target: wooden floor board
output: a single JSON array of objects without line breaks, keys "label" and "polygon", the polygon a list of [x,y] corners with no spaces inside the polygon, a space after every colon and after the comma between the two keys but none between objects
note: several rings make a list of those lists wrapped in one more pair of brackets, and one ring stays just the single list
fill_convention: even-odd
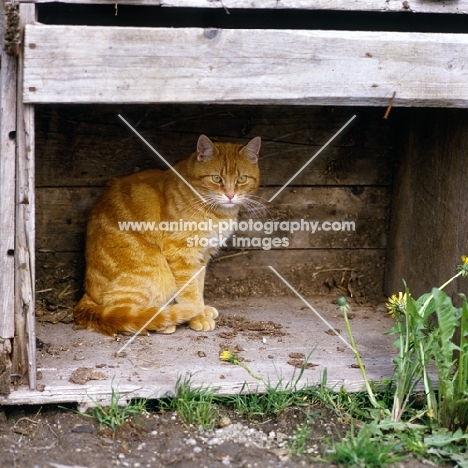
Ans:
[{"label": "wooden floor board", "polygon": [[[116,357],[116,353],[131,337],[109,337],[85,330],[74,330],[72,324],[38,323],[37,336],[44,344],[38,351],[39,384],[41,391],[32,392],[21,388],[0,399],[0,404],[35,404],[75,402],[84,407],[92,404],[91,399],[108,403],[113,387],[127,398],[159,398],[174,391],[178,379],[191,377],[193,384],[217,388],[220,394],[237,394],[246,384],[248,391],[265,391],[265,381],[275,385],[281,380],[285,385],[300,371],[287,362],[292,360],[291,353],[311,354],[309,361],[317,366],[306,370],[298,386],[319,384],[326,368],[328,377],[328,385],[339,390],[342,386],[351,391],[359,391],[364,385],[359,369],[354,368],[355,360],[353,352],[335,335],[327,334],[328,328],[300,299],[283,297],[271,301],[266,299],[220,300],[212,302],[224,316],[238,315],[252,322],[264,321],[280,325],[284,336],[270,336],[269,331],[247,330],[232,334],[233,329],[226,326],[218,327],[214,332],[195,332],[185,327],[179,327],[173,335],[153,335],[137,337],[124,351],[124,357]],[[351,324],[369,379],[377,381],[390,377],[392,372],[393,338],[383,334],[394,324],[381,305],[353,308],[354,317]],[[333,302],[335,297],[308,298],[309,303],[348,340],[342,316]],[[71,373],[81,367],[88,367],[104,374],[106,380],[91,380],[83,385],[70,382]],[[255,374],[263,377],[263,381],[254,379],[241,367],[220,361],[219,352],[225,348],[234,351]]]}]

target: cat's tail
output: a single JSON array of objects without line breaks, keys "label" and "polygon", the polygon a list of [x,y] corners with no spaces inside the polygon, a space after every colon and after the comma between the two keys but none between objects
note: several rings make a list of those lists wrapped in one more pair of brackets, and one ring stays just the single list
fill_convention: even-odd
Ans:
[{"label": "cat's tail", "polygon": [[110,306],[102,306],[97,304],[86,292],[74,309],[74,318],[78,324],[107,335],[112,335],[124,331],[134,333],[147,330],[165,333],[171,333],[175,331],[176,326],[185,322],[189,322],[190,327],[199,330],[208,331],[214,329],[214,319],[218,314],[216,310],[211,307],[205,307],[200,316],[195,313],[193,307],[189,307],[178,304],[170,305],[161,311],[156,307],[141,307],[136,305]]}]

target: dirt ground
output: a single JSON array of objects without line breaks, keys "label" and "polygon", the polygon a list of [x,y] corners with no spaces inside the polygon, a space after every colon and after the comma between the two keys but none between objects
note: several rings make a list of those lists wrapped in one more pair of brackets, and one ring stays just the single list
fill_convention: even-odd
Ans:
[{"label": "dirt ground", "polygon": [[[115,433],[108,428],[101,429],[95,419],[77,413],[72,410],[53,406],[35,407],[6,407],[0,414],[0,467],[5,468],[105,468],[118,466],[140,468],[178,467],[182,468],[243,467],[299,467],[303,466],[332,467],[330,463],[313,460],[324,453],[329,441],[343,437],[349,427],[326,408],[312,408],[314,423],[310,425],[311,432],[307,442],[307,453],[303,455],[292,455],[288,449],[297,426],[305,421],[302,409],[290,408],[277,418],[253,422],[237,418],[226,408],[221,408],[223,426],[210,431],[188,426],[183,423],[177,413],[156,411],[136,418],[119,427]],[[421,468],[429,464],[410,459],[396,466],[403,468]]]}]

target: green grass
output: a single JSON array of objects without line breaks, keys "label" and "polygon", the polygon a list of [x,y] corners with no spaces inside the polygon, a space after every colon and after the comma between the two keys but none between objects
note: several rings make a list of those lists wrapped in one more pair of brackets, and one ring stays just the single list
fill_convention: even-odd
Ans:
[{"label": "green grass", "polygon": [[[104,406],[93,400],[95,406],[86,416],[95,418],[103,429],[104,425],[115,431],[117,427],[139,415],[147,413],[151,402],[151,411],[176,411],[185,424],[208,430],[215,429],[221,414],[229,410],[240,416],[251,420],[262,421],[276,418],[288,408],[300,409],[306,417],[305,421],[297,425],[293,435],[289,438],[287,450],[293,456],[306,456],[311,460],[308,450],[316,416],[327,410],[333,412],[342,423],[352,424],[351,430],[337,442],[329,442],[323,457],[330,462],[342,466],[370,468],[377,467],[386,467],[410,455],[423,459],[455,462],[459,468],[468,468],[467,457],[467,435],[460,429],[454,433],[446,429],[433,427],[421,423],[415,424],[410,421],[394,422],[382,418],[369,399],[367,392],[348,393],[343,389],[335,391],[326,387],[326,372],[323,376],[321,385],[303,388],[298,386],[302,372],[288,383],[279,382],[275,385],[267,384],[266,392],[221,396],[217,395],[215,388],[192,385],[191,376],[177,381],[174,394],[155,402],[143,400],[130,400],[126,405],[123,396],[113,387],[109,406]],[[390,384],[380,392],[375,391],[374,395],[381,404],[391,405],[394,389]],[[419,408],[412,409],[410,400],[406,414],[417,420]],[[354,425],[361,428],[355,434]]]},{"label": "green grass", "polygon": [[[301,425],[297,425],[296,430],[289,442],[288,450],[291,455],[303,455],[307,453],[308,448],[307,444],[309,440],[312,430],[311,428],[315,423],[311,413],[305,412],[306,419]],[[320,413],[319,409],[312,414]]]},{"label": "green grass", "polygon": [[395,455],[396,442],[392,442],[381,437],[376,436],[375,432],[370,426],[364,425],[355,436],[353,427],[344,439],[333,444],[331,449],[329,449],[327,458],[332,462],[341,466],[352,467],[373,468],[386,467],[404,459],[404,456]]},{"label": "green grass", "polygon": [[250,420],[255,419],[264,419],[270,417],[276,417],[286,409],[290,407],[296,406],[300,407],[305,405],[308,398],[306,394],[308,392],[296,391],[293,389],[283,389],[281,382],[274,386],[267,384],[266,393],[256,393],[246,394],[242,393],[232,396],[222,397],[223,402],[233,408],[236,413],[240,416]]},{"label": "green grass", "polygon": [[[263,393],[244,393],[245,389],[245,384],[237,395],[223,397],[219,401],[231,407],[239,416],[244,417],[250,420],[255,419],[263,419],[269,417],[276,417],[286,409],[292,407],[303,407],[309,405],[314,399],[313,394],[315,389],[309,388],[303,388],[299,385],[312,352],[311,352],[299,370],[293,374],[290,381],[285,383],[282,379],[274,385],[270,382],[265,382],[266,391]],[[326,382],[326,373],[324,378]]]},{"label": "green grass", "polygon": [[184,422],[188,425],[192,425],[199,426],[205,429],[213,429],[218,421],[218,407],[215,400],[216,389],[208,387],[193,387],[191,381],[191,377],[188,377],[183,380],[179,379],[176,384],[175,395],[162,402],[161,409],[176,411]]},{"label": "green grass", "polygon": [[116,389],[112,388],[111,393],[111,401],[109,406],[104,406],[91,398],[90,398],[95,407],[90,410],[89,414],[85,414],[85,416],[96,418],[99,423],[101,430],[105,425],[115,431],[117,426],[120,426],[133,417],[137,415],[147,414],[146,404],[147,406],[147,400],[131,400],[127,403],[124,406],[121,401],[123,397]]}]

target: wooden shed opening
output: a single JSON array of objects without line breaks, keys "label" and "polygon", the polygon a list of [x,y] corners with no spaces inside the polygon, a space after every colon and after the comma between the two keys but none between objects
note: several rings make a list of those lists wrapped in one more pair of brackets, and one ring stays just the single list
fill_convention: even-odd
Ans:
[{"label": "wooden shed opening", "polygon": [[[229,28],[136,24],[147,19],[151,7],[131,18],[131,24],[102,24],[98,6],[93,9],[95,26],[85,26],[86,8],[69,24],[69,6],[46,4],[39,7],[39,22],[34,21],[35,4],[21,5],[26,30],[19,65],[17,144],[19,164],[7,166],[14,174],[16,240],[4,237],[1,246],[11,253],[1,261],[16,279],[15,293],[3,298],[5,309],[14,302],[15,318],[4,316],[0,331],[15,328],[11,387],[3,386],[2,404],[72,402],[85,406],[93,399],[105,402],[114,387],[127,397],[158,398],[173,390],[178,378],[191,375],[194,384],[212,385],[222,393],[263,390],[266,382],[288,382],[308,359],[302,384],[319,384],[326,369],[329,385],[358,391],[363,383],[335,300],[343,294],[350,301],[354,334],[370,379],[379,381],[392,375],[393,338],[383,335],[393,324],[385,309],[386,295],[401,290],[404,277],[417,295],[446,279],[467,249],[466,153],[468,146],[468,114],[464,108],[468,99],[467,73],[462,65],[468,46],[465,34],[362,31],[270,28],[242,29],[242,22]],[[258,135],[262,137],[260,196],[265,199],[266,215],[252,220],[243,212],[245,226],[211,262],[206,276],[205,301],[221,312],[214,332],[195,332],[181,325],[173,335],[125,336],[109,337],[75,327],[71,310],[83,291],[85,226],[88,212],[107,181],[114,177],[154,167],[164,169],[165,165],[118,117],[122,115],[171,165],[192,154],[200,133],[220,141],[245,142]],[[236,352],[263,381],[218,358],[224,348]],[[300,174],[291,179],[354,115],[354,119]],[[254,221],[278,223],[271,232],[253,228]],[[453,293],[464,291],[461,283],[454,284]],[[392,108],[387,118],[383,118],[393,95]],[[282,239],[276,248],[270,244],[272,238]],[[291,233],[291,222],[301,225]],[[9,128],[2,118],[2,132]],[[290,15],[303,11],[291,8]]]}]

